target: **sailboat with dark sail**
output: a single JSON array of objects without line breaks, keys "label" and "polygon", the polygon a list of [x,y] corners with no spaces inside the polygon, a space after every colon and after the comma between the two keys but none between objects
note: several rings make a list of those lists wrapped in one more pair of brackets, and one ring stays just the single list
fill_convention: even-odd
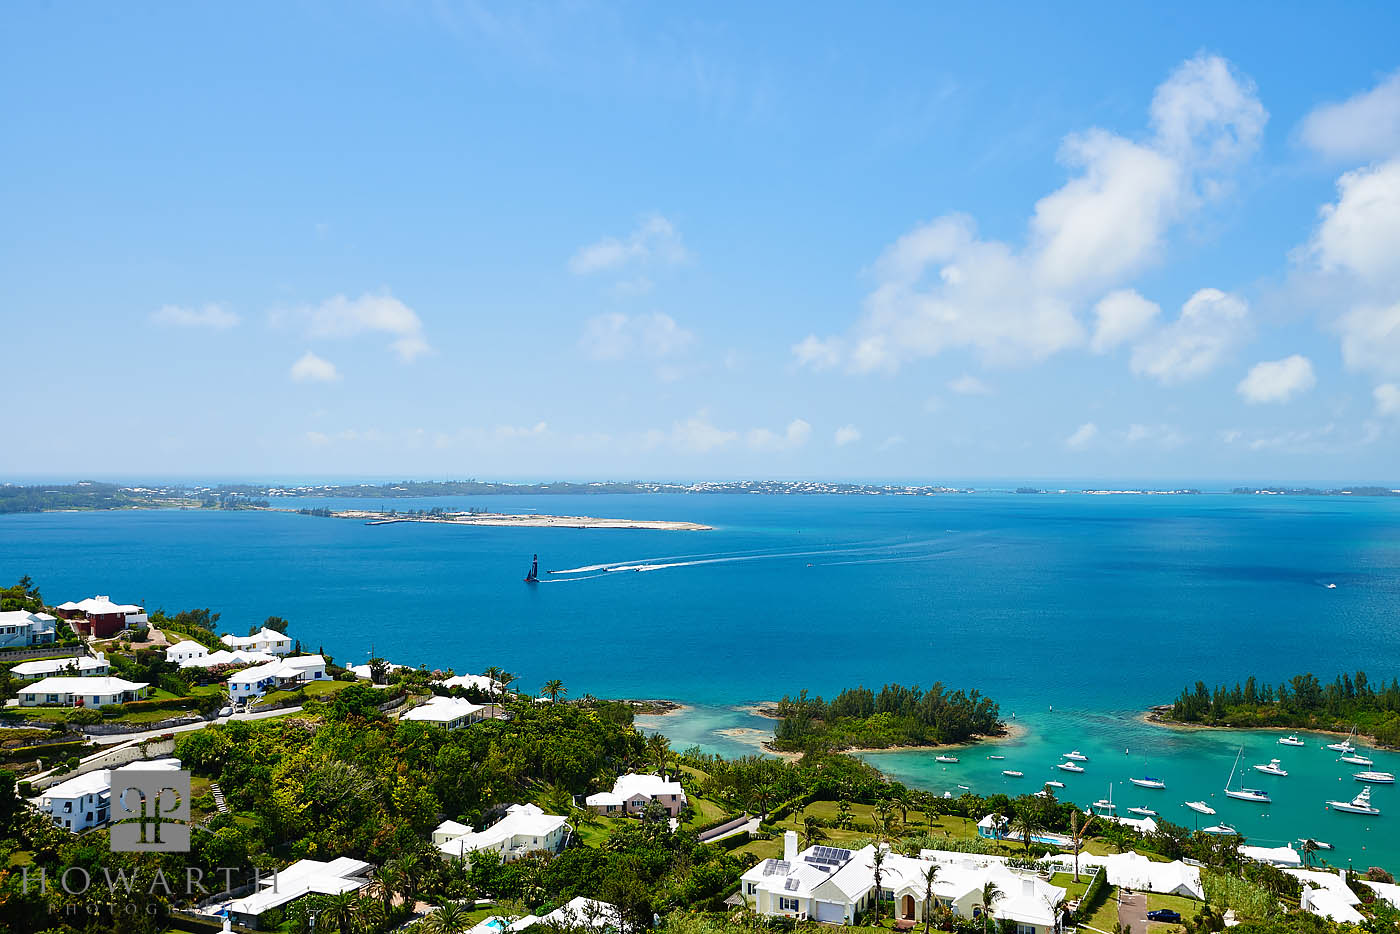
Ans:
[{"label": "sailboat with dark sail", "polygon": [[538,554],[532,555],[532,562],[528,573],[524,580],[527,583],[538,583]]}]

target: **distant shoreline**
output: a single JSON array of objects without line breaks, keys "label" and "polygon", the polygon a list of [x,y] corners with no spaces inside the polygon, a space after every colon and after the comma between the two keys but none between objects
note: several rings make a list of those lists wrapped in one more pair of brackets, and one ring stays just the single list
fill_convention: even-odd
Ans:
[{"label": "distant shoreline", "polygon": [[[1189,732],[1200,731],[1274,732],[1283,733],[1303,732],[1342,737],[1353,736],[1351,732],[1303,726],[1274,726],[1225,725],[1190,723],[1163,718],[1160,712],[1163,708],[1170,709],[1169,705],[1151,707],[1134,718],[1143,723],[1165,728]],[[1374,749],[1390,750],[1397,748],[1380,743],[1372,736],[1358,732],[1354,736],[1355,743]]]},{"label": "distant shoreline", "polygon": [[532,514],[474,513],[448,513],[440,515],[405,516],[384,512],[364,510],[331,511],[330,518],[361,520],[370,525],[385,525],[403,523],[417,523],[514,528],[628,529],[637,530],[686,531],[713,531],[713,526],[690,522],[669,520],[643,520],[574,516],[563,516]]}]

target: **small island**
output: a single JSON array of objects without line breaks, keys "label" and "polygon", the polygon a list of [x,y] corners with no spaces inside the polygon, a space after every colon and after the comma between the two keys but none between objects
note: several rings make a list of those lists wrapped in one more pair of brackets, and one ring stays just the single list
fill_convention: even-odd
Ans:
[{"label": "small island", "polygon": [[667,520],[649,520],[532,514],[507,514],[478,511],[452,512],[437,510],[424,513],[409,514],[363,510],[329,511],[331,518],[359,519],[369,525],[385,525],[409,522],[497,527],[532,528],[621,529],[677,531],[712,531],[712,526],[691,522]]},{"label": "small island", "polygon": [[887,683],[878,694],[863,686],[844,690],[830,702],[809,696],[805,690],[795,697],[784,696],[772,712],[778,721],[770,747],[774,752],[845,751],[867,751],[911,747],[929,747],[964,744],[978,738],[1004,736],[1008,729],[999,717],[999,705],[978,691],[948,690],[939,682],[927,689]]},{"label": "small island", "polygon": [[1247,729],[1296,729],[1325,732],[1357,733],[1385,746],[1400,747],[1400,681],[1392,677],[1390,683],[1371,681],[1364,671],[1337,676],[1331,684],[1324,684],[1311,673],[1296,676],[1277,685],[1262,683],[1252,676],[1232,686],[1218,684],[1212,691],[1201,681],[1184,689],[1173,704],[1153,707],[1146,713],[1146,721],[1171,726]]}]

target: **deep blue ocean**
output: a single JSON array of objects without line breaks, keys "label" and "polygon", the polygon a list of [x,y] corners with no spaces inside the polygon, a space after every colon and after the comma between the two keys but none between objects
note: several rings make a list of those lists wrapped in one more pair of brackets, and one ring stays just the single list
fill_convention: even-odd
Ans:
[{"label": "deep blue ocean", "polygon": [[[721,495],[447,497],[412,501],[277,501],[278,506],[457,508],[696,521],[717,527],[703,532],[494,528],[407,524],[382,525],[271,512],[151,511],[0,516],[0,580],[31,574],[52,604],[100,593],[153,608],[212,607],[230,631],[243,632],[273,613],[291,620],[291,635],[349,665],[376,653],[396,662],[476,672],[495,664],[517,674],[525,690],[560,677],[572,696],[663,697],[693,706],[685,714],[652,720],[680,747],[696,743],[723,754],[745,754],[770,723],[735,708],[800,690],[829,695],[849,685],[897,682],[981,689],[1028,734],[1000,749],[978,746],[947,769],[919,751],[869,756],[893,775],[936,790],[1036,790],[1048,777],[1066,781],[1068,796],[1086,803],[1113,792],[1123,808],[1155,799],[1162,816],[1191,825],[1181,801],[1219,795],[1241,744],[1247,765],[1281,756],[1290,778],[1250,777],[1276,792],[1270,807],[1221,800],[1218,814],[1260,843],[1280,843],[1305,833],[1333,842],[1346,858],[1400,861],[1400,835],[1384,825],[1400,819],[1400,790],[1377,789],[1380,819],[1327,812],[1323,801],[1360,790],[1314,736],[1305,750],[1277,747],[1270,735],[1171,731],[1135,720],[1147,705],[1171,701],[1187,683],[1286,678],[1307,670],[1325,679],[1362,668],[1374,679],[1400,676],[1400,498],[988,494],[914,497]],[[529,586],[521,580],[535,551],[544,571],[623,563],[641,571],[577,571]],[[1085,776],[1067,776],[1052,767],[1073,746],[1092,756]],[[1138,772],[1167,778],[1167,792],[1142,792],[1123,782]],[[1400,771],[1400,754],[1377,753],[1375,767]],[[1002,767],[1025,771],[1023,780],[1002,777]]]}]

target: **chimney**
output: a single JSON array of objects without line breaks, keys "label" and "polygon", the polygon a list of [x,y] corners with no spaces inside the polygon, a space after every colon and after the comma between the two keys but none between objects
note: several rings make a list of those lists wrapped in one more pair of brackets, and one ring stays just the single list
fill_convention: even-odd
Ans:
[{"label": "chimney", "polygon": [[798,852],[798,835],[796,831],[792,830],[787,830],[784,835],[784,859],[791,862],[796,860]]},{"label": "chimney", "polygon": [[1023,879],[1022,891],[1022,895],[1028,897],[1033,897],[1036,892],[1035,882],[1030,879]]}]

